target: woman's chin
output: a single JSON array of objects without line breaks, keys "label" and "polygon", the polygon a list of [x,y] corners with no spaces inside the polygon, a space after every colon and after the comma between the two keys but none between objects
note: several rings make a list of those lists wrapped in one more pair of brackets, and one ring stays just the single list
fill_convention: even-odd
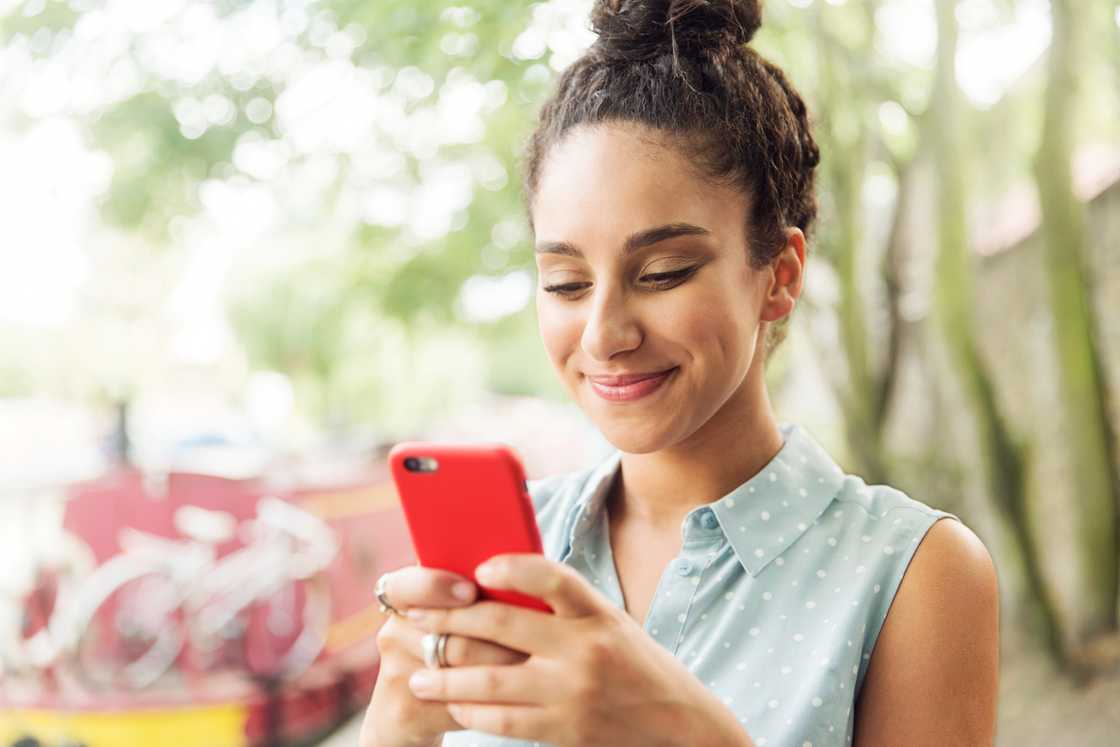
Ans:
[{"label": "woman's chin", "polygon": [[657,423],[638,424],[632,419],[607,416],[592,419],[606,440],[622,452],[633,454],[643,454],[658,451],[667,447],[673,443],[676,436],[674,424],[667,419]]},{"label": "woman's chin", "polygon": [[[664,397],[671,391],[658,391],[631,401],[613,401],[597,393],[585,378],[581,376],[572,393],[580,407],[609,443],[621,451],[633,454],[645,454],[668,448],[688,434],[681,416],[679,402],[671,397]],[[666,384],[674,383],[675,375]]]}]

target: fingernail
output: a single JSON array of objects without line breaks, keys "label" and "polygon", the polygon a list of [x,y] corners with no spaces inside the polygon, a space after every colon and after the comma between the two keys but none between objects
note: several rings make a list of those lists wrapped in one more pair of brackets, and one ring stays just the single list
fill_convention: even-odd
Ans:
[{"label": "fingernail", "polygon": [[483,563],[475,569],[475,577],[482,583],[490,583],[496,581],[496,568],[492,565],[488,565],[487,563]]},{"label": "fingernail", "polygon": [[406,617],[414,622],[420,622],[425,619],[427,613],[424,610],[413,608],[405,611]]},{"label": "fingernail", "polygon": [[424,670],[418,670],[410,676],[409,683],[410,687],[415,694],[428,694],[434,690],[436,683],[436,673]]},{"label": "fingernail", "polygon": [[462,581],[454,584],[452,588],[452,594],[458,599],[462,601],[468,601],[472,599],[474,595],[474,586],[471,582]]}]

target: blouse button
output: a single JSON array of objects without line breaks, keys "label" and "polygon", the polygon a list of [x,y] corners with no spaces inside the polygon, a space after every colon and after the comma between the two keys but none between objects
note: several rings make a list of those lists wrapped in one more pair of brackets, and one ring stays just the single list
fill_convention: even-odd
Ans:
[{"label": "blouse button", "polygon": [[718,520],[714,513],[710,510],[703,512],[701,519],[701,523],[704,528],[708,529],[712,529],[716,528],[718,524]]},{"label": "blouse button", "polygon": [[693,571],[693,565],[688,559],[681,559],[677,565],[677,573],[681,576],[688,576]]}]

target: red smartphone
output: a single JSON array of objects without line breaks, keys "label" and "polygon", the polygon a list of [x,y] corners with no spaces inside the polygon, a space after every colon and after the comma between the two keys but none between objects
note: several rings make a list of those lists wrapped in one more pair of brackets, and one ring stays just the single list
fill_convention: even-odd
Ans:
[{"label": "red smartphone", "polygon": [[[387,457],[420,566],[447,570],[474,580],[474,568],[493,556],[506,553],[543,553],[541,539],[521,462],[511,448],[501,444],[460,444],[417,442],[404,442],[394,446]],[[512,590],[490,589],[479,584],[481,598],[499,601],[552,613],[552,608],[540,599]]]}]

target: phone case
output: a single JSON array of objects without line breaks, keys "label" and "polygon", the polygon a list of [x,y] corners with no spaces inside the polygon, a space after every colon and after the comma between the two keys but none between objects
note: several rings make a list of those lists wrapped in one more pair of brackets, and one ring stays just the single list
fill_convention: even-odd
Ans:
[{"label": "phone case", "polygon": [[[506,553],[542,553],[542,544],[522,465],[513,450],[503,444],[462,444],[407,442],[395,445],[387,456],[416,554],[421,566],[447,570],[474,580],[474,568],[493,556]],[[554,610],[541,600],[512,590],[491,589],[479,584],[480,597],[549,612]],[[406,468],[405,459],[435,459],[435,471],[412,471]]]}]

